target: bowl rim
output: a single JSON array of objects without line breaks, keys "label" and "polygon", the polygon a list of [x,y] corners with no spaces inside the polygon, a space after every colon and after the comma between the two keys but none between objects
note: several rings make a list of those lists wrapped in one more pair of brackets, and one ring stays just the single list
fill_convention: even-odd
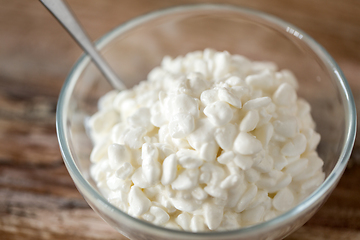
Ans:
[{"label": "bowl rim", "polygon": [[214,238],[244,235],[244,236],[255,232],[263,232],[281,225],[285,223],[286,221],[295,217],[304,210],[314,206],[322,197],[326,193],[331,190],[337,183],[346,167],[348,161],[355,141],[357,120],[355,104],[351,90],[345,77],[338,65],[326,50],[312,38],[302,30],[287,22],[274,16],[260,11],[229,4],[192,4],[190,5],[182,5],[154,11],[134,18],[118,26],[99,39],[95,44],[98,49],[101,49],[119,35],[134,27],[157,17],[175,13],[200,10],[225,10],[232,11],[247,15],[254,16],[283,28],[290,34],[304,41],[308,47],[312,49],[328,68],[331,74],[336,77],[337,82],[337,86],[340,91],[341,97],[344,102],[346,132],[343,140],[344,146],[337,162],[333,169],[325,180],[315,191],[299,204],[290,210],[268,221],[254,225],[233,230],[214,232],[190,232],[170,229],[152,224],[148,222],[135,218],[122,211],[111,204],[91,186],[89,182],[85,179],[73,160],[70,147],[67,140],[68,133],[66,132],[67,116],[66,111],[70,98],[69,92],[73,91],[76,82],[82,72],[90,61],[89,57],[83,54],[74,65],[65,81],[60,93],[56,113],[56,130],[62,156],[65,164],[71,176],[77,187],[86,190],[81,192],[86,199],[96,199],[97,204],[102,206],[101,211],[105,210],[108,214],[115,215],[120,215],[140,227],[146,228],[148,230],[157,230],[163,233],[172,234],[182,237],[203,237]]}]

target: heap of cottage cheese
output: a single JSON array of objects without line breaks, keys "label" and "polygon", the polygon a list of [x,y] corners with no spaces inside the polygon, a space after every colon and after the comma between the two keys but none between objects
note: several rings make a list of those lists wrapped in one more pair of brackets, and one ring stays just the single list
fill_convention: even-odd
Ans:
[{"label": "heap of cottage cheese", "polygon": [[150,72],[147,80],[130,89],[119,92],[111,91],[99,100],[99,111],[89,119],[88,124],[95,147],[91,154],[91,175],[100,190],[110,203],[132,216],[166,227],[188,231],[230,230],[269,220],[292,208],[307,196],[323,182],[324,176],[322,169],[323,162],[318,156],[316,149],[321,136],[314,131],[315,125],[310,113],[310,105],[304,100],[297,97],[296,91],[298,84],[293,74],[287,70],[279,71],[273,62],[253,62],[242,56],[207,49],[174,58],[165,57],[160,66]]}]

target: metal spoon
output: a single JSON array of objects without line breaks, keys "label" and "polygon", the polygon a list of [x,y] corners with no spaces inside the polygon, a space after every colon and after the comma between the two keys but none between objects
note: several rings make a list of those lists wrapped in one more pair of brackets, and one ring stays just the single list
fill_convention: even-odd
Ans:
[{"label": "metal spoon", "polygon": [[54,16],[63,26],[77,42],[82,49],[91,57],[93,61],[106,78],[111,85],[115,88],[121,90],[126,89],[124,84],[118,77],[108,64],[99,53],[96,49],[87,35],[77,20],[70,9],[64,1],[60,0],[39,0]]}]

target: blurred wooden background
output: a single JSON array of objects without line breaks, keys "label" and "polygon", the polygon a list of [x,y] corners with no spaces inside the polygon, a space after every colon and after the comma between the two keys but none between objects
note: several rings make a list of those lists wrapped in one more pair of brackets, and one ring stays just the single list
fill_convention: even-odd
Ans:
[{"label": "blurred wooden background", "polygon": [[[126,239],[108,225],[90,209],[75,187],[63,163],[56,138],[55,125],[55,113],[57,98],[61,87],[70,69],[82,52],[75,43],[40,3],[35,0],[0,0],[0,239]],[[265,0],[194,1],[186,0],[67,0],[70,5],[88,32],[92,39],[96,39],[119,24],[135,16],[157,9],[182,4],[209,2],[226,2],[261,10],[279,17],[303,29],[327,49],[341,67],[351,86],[357,105],[360,106],[360,1],[356,0],[290,0],[286,1],[278,0],[269,1]],[[360,239],[360,141],[358,140],[353,151],[349,166],[339,184],[327,202],[309,222],[285,239],[291,240],[314,239],[319,240]]]}]

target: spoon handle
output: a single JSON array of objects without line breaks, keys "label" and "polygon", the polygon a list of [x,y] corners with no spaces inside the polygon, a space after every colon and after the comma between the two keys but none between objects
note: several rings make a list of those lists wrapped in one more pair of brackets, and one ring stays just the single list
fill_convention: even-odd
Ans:
[{"label": "spoon handle", "polygon": [[77,42],[82,49],[89,54],[93,61],[104,75],[111,85],[117,89],[121,90],[126,89],[125,85],[121,81],[99,53],[95,48],[91,41],[67,5],[64,1],[60,0],[39,0],[54,16],[73,37]]}]

